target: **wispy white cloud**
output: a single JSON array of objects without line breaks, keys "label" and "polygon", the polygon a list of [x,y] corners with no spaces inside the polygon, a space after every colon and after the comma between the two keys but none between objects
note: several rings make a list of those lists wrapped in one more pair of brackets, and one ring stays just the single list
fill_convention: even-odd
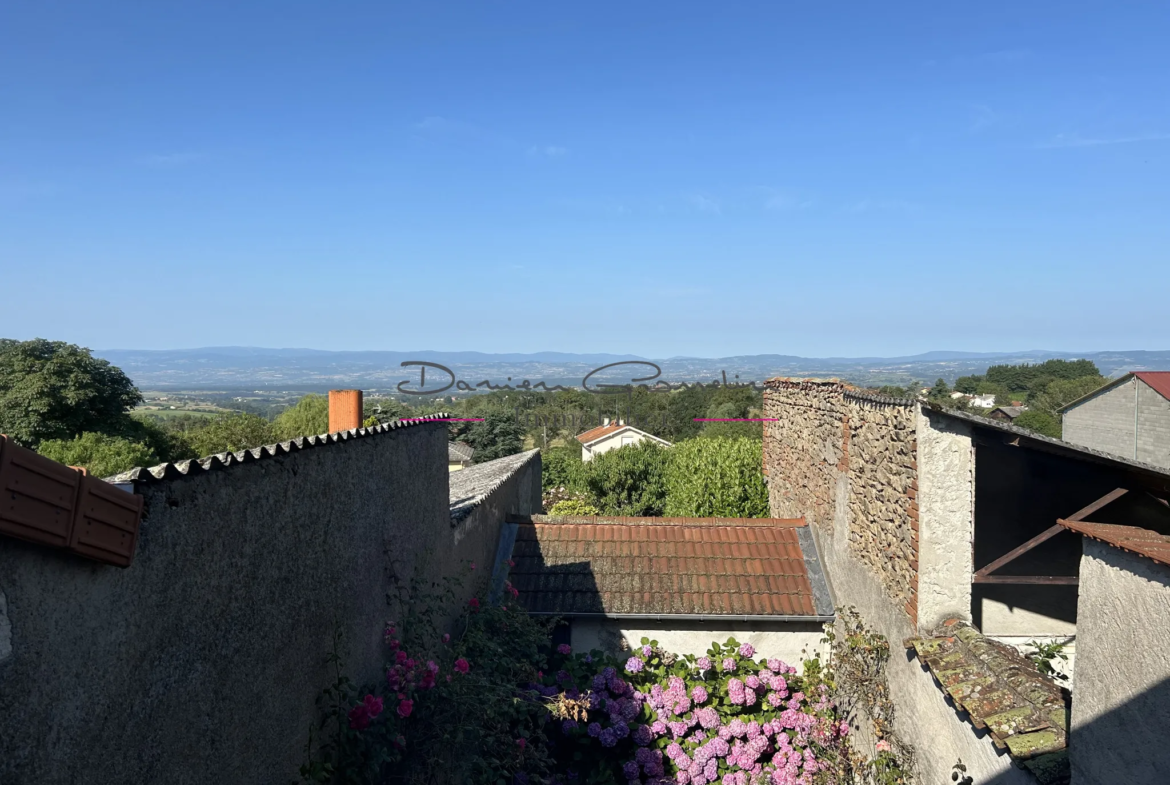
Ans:
[{"label": "wispy white cloud", "polygon": [[159,167],[172,167],[181,166],[196,162],[205,159],[206,155],[195,152],[173,152],[162,154],[153,154],[145,156],[140,159],[140,163],[148,166]]},{"label": "wispy white cloud", "polygon": [[567,148],[555,145],[546,145],[542,146],[531,146],[528,151],[529,156],[536,157],[544,157],[551,158],[560,157],[564,155],[568,152]]},{"label": "wispy white cloud", "polygon": [[700,194],[689,194],[686,198],[689,204],[695,209],[701,212],[716,214],[721,214],[721,209],[719,204],[714,200]]},{"label": "wispy white cloud", "polygon": [[1070,148],[1160,141],[1170,140],[1170,133],[1158,133],[1119,137],[1099,137],[1093,138],[1081,136],[1075,133],[1071,134],[1060,133],[1047,142],[1039,144],[1038,147],[1045,148]]}]

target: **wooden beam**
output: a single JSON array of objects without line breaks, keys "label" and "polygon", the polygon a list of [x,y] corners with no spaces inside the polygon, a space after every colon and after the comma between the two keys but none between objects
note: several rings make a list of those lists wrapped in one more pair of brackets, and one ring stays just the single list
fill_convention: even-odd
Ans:
[{"label": "wooden beam", "polygon": [[[977,579],[985,577],[1064,530],[1063,526],[1058,523],[999,558],[976,571],[973,577]],[[1081,521],[1086,517],[1099,510],[1127,493],[1127,489],[1118,488],[1063,520],[1071,521]]]},{"label": "wooden beam", "polygon": [[1124,488],[1118,488],[1065,519],[1069,521],[1082,521],[1088,516],[1124,495],[1129,491]]},{"label": "wooden beam", "polygon": [[974,573],[974,577],[978,578],[986,576],[997,569],[1014,560],[1026,552],[1041,544],[1065,529],[1060,524],[1056,524],[1045,531],[980,569]]},{"label": "wooden beam", "polygon": [[977,575],[973,576],[972,583],[977,584],[1030,584],[1053,585],[1079,585],[1079,578],[1075,576],[1024,576],[1002,575]]}]

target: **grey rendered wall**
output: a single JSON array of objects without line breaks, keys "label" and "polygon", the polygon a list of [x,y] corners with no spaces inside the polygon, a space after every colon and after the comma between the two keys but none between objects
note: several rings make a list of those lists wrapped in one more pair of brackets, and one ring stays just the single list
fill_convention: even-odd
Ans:
[{"label": "grey rendered wall", "polygon": [[1170,567],[1084,537],[1084,553],[1080,570],[1076,687],[1072,708],[1072,733],[1069,745],[1073,785],[1091,785],[1116,782],[1130,785],[1165,784],[1170,767],[1170,745],[1165,744],[1170,727],[1170,649],[1167,645],[1167,632],[1170,628]]},{"label": "grey rendered wall", "polygon": [[919,535],[918,621],[920,628],[929,630],[948,619],[957,617],[970,622],[973,563],[975,454],[970,429],[966,424],[919,412],[917,416]]},{"label": "grey rendered wall", "polygon": [[288,783],[301,762],[318,692],[331,679],[325,664],[335,628],[344,633],[347,669],[359,682],[380,677],[382,627],[395,611],[385,600],[395,576],[406,580],[422,557],[437,573],[452,570],[465,558],[489,562],[496,544],[487,532],[456,541],[449,514],[446,426],[422,424],[141,487],[147,508],[134,565],[124,571],[11,540],[0,541],[0,594],[6,601],[11,653],[0,664],[0,783]]},{"label": "grey rendered wall", "polygon": [[1139,383],[1135,377],[1128,382],[1112,388],[1089,399],[1065,412],[1062,418],[1062,438],[1066,441],[1132,459],[1134,458],[1134,441],[1135,387]]}]

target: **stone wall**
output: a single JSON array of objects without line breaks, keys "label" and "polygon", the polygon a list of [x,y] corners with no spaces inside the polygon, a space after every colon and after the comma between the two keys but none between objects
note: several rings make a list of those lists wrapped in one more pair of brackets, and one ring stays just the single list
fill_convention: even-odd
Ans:
[{"label": "stone wall", "polygon": [[[123,570],[14,540],[0,541],[0,628],[0,725],[0,782],[84,785],[88,783],[279,783],[295,779],[311,724],[319,717],[315,698],[333,677],[326,663],[336,629],[342,633],[346,670],[358,683],[379,678],[384,655],[382,628],[396,613],[386,594],[423,564],[435,576],[454,573],[470,560],[491,564],[499,540],[487,511],[461,530],[452,522],[448,494],[446,424],[423,423],[376,432],[366,431],[298,451],[258,451],[245,462],[184,476],[172,466],[166,478],[139,485],[147,507],[134,564]],[[524,513],[523,502],[539,504],[539,459],[535,475],[500,487]]]},{"label": "stone wall", "polygon": [[1080,571],[1075,699],[1072,705],[1072,733],[1069,747],[1072,770],[1072,785],[1103,783],[1164,783],[1170,770],[1170,747],[1164,742],[1170,723],[1170,650],[1166,645],[1166,632],[1170,627],[1170,567],[1086,537]]},{"label": "stone wall", "polygon": [[822,535],[834,537],[834,516],[844,515],[848,523],[845,533],[850,553],[878,579],[886,595],[914,619],[917,609],[919,508],[917,502],[917,439],[914,404],[864,395],[837,381],[772,379],[765,384],[764,417],[776,420],[765,424],[764,459],[767,468],[771,514],[777,517],[803,517]]},{"label": "stone wall", "polygon": [[[971,603],[971,545],[974,504],[974,457],[971,437],[964,426],[935,420],[916,403],[866,395],[835,381],[773,379],[766,383],[763,416],[777,421],[765,423],[765,460],[772,516],[807,518],[838,605],[855,607],[868,627],[888,638],[892,652],[885,671],[891,697],[897,708],[896,729],[900,737],[918,749],[918,782],[949,782],[952,765],[961,758],[975,782],[1002,785],[1035,785],[1031,775],[1013,766],[1010,759],[959,715],[928,673],[901,651],[901,642],[928,630],[942,616],[969,619]],[[862,721],[858,744],[864,747],[867,724]]]}]

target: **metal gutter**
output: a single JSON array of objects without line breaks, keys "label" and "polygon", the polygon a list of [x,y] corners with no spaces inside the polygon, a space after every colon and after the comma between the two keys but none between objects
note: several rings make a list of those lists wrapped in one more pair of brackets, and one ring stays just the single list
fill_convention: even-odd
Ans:
[{"label": "metal gutter", "polygon": [[715,615],[693,614],[635,614],[615,613],[529,612],[530,616],[573,618],[589,618],[622,620],[671,621],[675,620],[725,622],[732,621],[812,622],[824,623],[834,621],[835,615],[798,616],[786,615]]}]

